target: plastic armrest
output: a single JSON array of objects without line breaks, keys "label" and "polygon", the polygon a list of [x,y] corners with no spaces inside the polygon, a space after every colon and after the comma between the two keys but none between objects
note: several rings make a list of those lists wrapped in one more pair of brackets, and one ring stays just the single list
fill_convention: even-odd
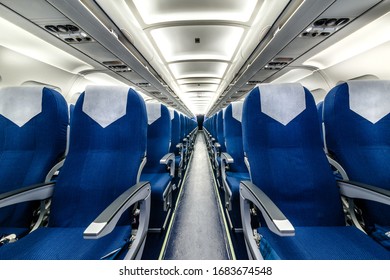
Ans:
[{"label": "plastic armrest", "polygon": [[170,165],[169,166],[170,170],[170,174],[173,178],[175,175],[175,157],[174,153],[168,153],[161,159],[160,160],[160,164]]},{"label": "plastic armrest", "polygon": [[0,207],[4,207],[15,204],[28,201],[43,200],[51,197],[54,189],[55,182],[50,182],[48,183],[36,184],[1,194],[0,197]]},{"label": "plastic armrest", "polygon": [[349,198],[355,198],[369,200],[385,204],[390,205],[390,191],[385,189],[362,183],[353,181],[337,180],[337,183],[340,189],[340,193],[345,196]]},{"label": "plastic armrest", "polygon": [[45,183],[48,182],[50,182],[55,173],[56,172],[61,169],[64,164],[66,158],[63,158],[63,159],[53,166],[51,170],[48,173],[45,179]]},{"label": "plastic armrest", "polygon": [[241,181],[240,186],[240,193],[243,199],[248,200],[254,203],[261,212],[264,218],[269,229],[276,234],[280,236],[295,236],[295,230],[290,222],[281,211],[266,194],[250,181]]},{"label": "plastic armrest", "polygon": [[133,186],[122,194],[103,211],[86,229],[83,234],[84,239],[97,239],[102,237],[110,233],[115,227],[122,214],[131,206],[137,202],[142,201],[146,201],[150,204],[150,200],[151,188],[149,182],[140,182]]},{"label": "plastic armrest", "polygon": [[232,192],[230,187],[227,182],[226,177],[226,165],[233,163],[234,163],[234,159],[231,156],[231,155],[225,152],[224,152],[222,153],[221,154],[221,173],[223,185],[227,196],[230,200],[231,195],[232,197]]},{"label": "plastic armrest", "polygon": [[225,152],[221,153],[221,160],[222,160],[229,164],[234,163],[234,159],[231,156],[231,155]]}]

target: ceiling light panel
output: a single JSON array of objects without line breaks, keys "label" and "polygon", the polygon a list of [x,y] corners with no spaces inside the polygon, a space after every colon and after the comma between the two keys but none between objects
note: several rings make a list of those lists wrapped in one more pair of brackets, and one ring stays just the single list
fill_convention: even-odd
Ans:
[{"label": "ceiling light panel", "polygon": [[215,94],[215,92],[186,92],[185,91],[184,96],[193,97],[204,98],[211,99]]},{"label": "ceiling light panel", "polygon": [[181,62],[179,63],[173,63],[168,65],[170,69],[176,79],[192,78],[196,77],[203,78],[207,77],[216,78],[222,78],[223,75],[229,63],[215,62]]},{"label": "ceiling light panel", "polygon": [[212,0],[214,1],[206,0],[189,1],[177,0],[151,1],[139,0],[133,0],[133,2],[145,24],[154,24],[164,22],[195,20],[232,20],[240,22],[245,22],[249,21],[256,5],[258,1],[252,0]]},{"label": "ceiling light panel", "polygon": [[189,78],[185,79],[178,79],[177,82],[179,85],[190,84],[198,83],[207,84],[219,84],[221,81],[221,79],[215,78],[198,78],[194,79],[192,78]]},{"label": "ceiling light panel", "polygon": [[188,84],[184,85],[180,85],[180,90],[181,88],[182,92],[190,92],[209,91],[216,91],[219,85],[217,84]]},{"label": "ceiling light panel", "polygon": [[213,25],[191,26],[187,26],[175,26],[155,29],[151,30],[151,35],[154,41],[165,61],[169,62],[187,60],[223,60],[227,61],[231,60],[244,32],[243,27],[231,26]]}]

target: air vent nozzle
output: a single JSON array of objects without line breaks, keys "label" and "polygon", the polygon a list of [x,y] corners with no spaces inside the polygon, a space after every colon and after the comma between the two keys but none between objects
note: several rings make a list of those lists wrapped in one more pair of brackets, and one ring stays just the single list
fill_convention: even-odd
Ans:
[{"label": "air vent nozzle", "polygon": [[306,38],[327,37],[341,28],[346,24],[349,22],[349,18],[322,18],[315,21],[308,27],[307,27],[305,31],[301,33],[301,37]]},{"label": "air vent nozzle", "polygon": [[83,31],[78,27],[72,24],[62,24],[54,25],[56,24],[51,24],[49,25],[45,25],[44,28],[64,41],[68,43],[78,43],[89,42],[93,41],[92,38]]}]

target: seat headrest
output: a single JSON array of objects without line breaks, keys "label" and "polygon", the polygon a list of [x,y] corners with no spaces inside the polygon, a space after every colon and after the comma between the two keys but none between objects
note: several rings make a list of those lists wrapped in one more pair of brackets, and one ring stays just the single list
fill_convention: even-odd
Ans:
[{"label": "seat headrest", "polygon": [[242,117],[243,101],[239,101],[231,103],[232,105],[232,117],[240,122],[242,122]]},{"label": "seat headrest", "polygon": [[169,109],[170,115],[171,122],[175,117],[175,111],[173,109]]},{"label": "seat headrest", "polygon": [[150,125],[153,123],[161,117],[161,104],[157,103],[153,103],[147,102],[146,105],[148,120],[148,125]]},{"label": "seat headrest", "polygon": [[347,82],[349,91],[349,99],[350,109],[362,117],[374,124],[390,113],[390,81],[381,81],[375,80],[373,81],[351,81]]},{"label": "seat headrest", "polygon": [[257,86],[261,92],[260,96],[261,112],[267,115],[285,126],[302,112],[306,109],[305,92],[303,86],[299,84],[295,84],[262,84]]},{"label": "seat headrest", "polygon": [[122,117],[126,114],[127,101],[127,97],[129,89],[128,87],[124,87],[102,86],[87,86],[85,92],[84,98],[84,102],[82,107],[82,111],[90,117],[101,126],[104,128],[117,120]]},{"label": "seat headrest", "polygon": [[30,120],[37,115],[42,112],[42,99],[43,91],[44,87],[27,87],[22,86],[18,87],[9,87],[0,89],[0,114],[14,123],[20,127],[24,125]]}]

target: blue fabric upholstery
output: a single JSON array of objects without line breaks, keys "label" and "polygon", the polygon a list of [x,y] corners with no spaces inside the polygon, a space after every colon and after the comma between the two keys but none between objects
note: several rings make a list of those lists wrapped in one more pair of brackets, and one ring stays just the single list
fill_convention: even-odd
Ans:
[{"label": "blue fabric upholstery", "polygon": [[[160,160],[169,152],[169,148],[171,133],[171,124],[170,115],[169,111],[167,107],[161,104],[147,104],[148,116],[149,120],[152,113],[153,114],[152,110],[159,110],[160,112],[159,117],[151,123],[149,122],[147,133],[147,161],[145,166],[143,169],[142,174],[150,174],[148,173],[157,174],[163,174],[167,173],[165,164],[160,164]],[[161,186],[154,186],[152,183],[152,194],[155,188],[161,188]]]},{"label": "blue fabric upholstery", "polygon": [[[116,250],[120,249],[127,244],[129,239],[131,227],[129,226],[116,227],[108,236],[95,240],[87,240],[82,238],[85,227],[45,228],[40,228],[30,234],[26,237],[12,244],[7,244],[5,247],[13,246],[7,250],[1,251],[0,258],[10,260],[72,260],[76,259],[83,260],[90,260],[99,259],[107,255],[107,258],[113,257],[110,253],[115,254]],[[42,248],[51,248],[51,250],[42,250]]]},{"label": "blue fabric upholstery", "polygon": [[250,178],[249,173],[226,172],[226,181],[232,193],[232,195],[230,201],[231,210],[229,211],[229,215],[233,228],[241,228],[242,226],[240,212],[239,188],[241,181],[250,180]]},{"label": "blue fabric upholstery", "polygon": [[141,174],[141,178],[140,181],[149,181],[152,187],[152,199],[162,200],[163,198],[163,193],[168,185],[172,178],[170,176],[168,172],[164,172],[166,173],[145,173]]},{"label": "blue fabric upholstery", "polygon": [[183,114],[180,114],[180,138],[181,140],[185,138],[186,137],[185,130],[185,118]]},{"label": "blue fabric upholstery", "polygon": [[[75,106],[70,133],[70,141],[69,152],[60,173],[54,190],[48,227],[33,232],[17,242],[0,247],[0,258],[7,259],[77,259],[81,258],[90,259],[98,259],[102,257],[113,249],[124,245],[130,233],[132,219],[130,213],[124,213],[118,224],[124,227],[100,240],[84,240],[82,232],[111,202],[136,183],[138,170],[146,151],[147,116],[144,101],[134,90],[125,88],[101,87],[88,87],[85,93],[81,94]],[[109,99],[121,100],[122,96],[124,103],[117,101],[119,106],[112,106],[111,112],[105,112]],[[92,105],[86,102],[87,96],[92,100]],[[95,110],[91,118],[90,109]],[[109,119],[112,115],[116,115],[115,119]],[[88,115],[86,112],[89,106]]]},{"label": "blue fabric upholstery", "polygon": [[174,110],[173,113],[175,118],[171,119],[171,139],[170,152],[177,154],[177,150],[176,145],[180,143],[180,121],[178,112]]},{"label": "blue fabric upholstery", "polygon": [[[45,87],[13,87],[0,89],[0,105],[2,113],[0,115],[0,194],[26,186],[44,182],[46,176],[51,168],[64,156],[68,121],[67,103],[60,93]],[[17,205],[13,205],[0,209],[0,236],[6,233],[20,233],[29,228],[32,221],[33,211],[38,207],[40,203],[23,203]],[[9,116],[4,112],[8,111],[21,113],[33,111],[37,114],[20,126],[16,124],[18,116]],[[25,97],[34,99],[26,103],[22,102]],[[41,109],[32,107],[37,104]]]},{"label": "blue fabric upholstery", "polygon": [[231,155],[235,162],[229,165],[229,171],[232,172],[247,173],[248,171],[246,166],[244,162],[244,156],[242,134],[242,128],[241,119],[236,119],[240,116],[233,116],[233,106],[238,113],[242,108],[243,102],[234,102],[227,107],[225,111],[224,126],[224,131],[226,147],[226,152]]},{"label": "blue fabric upholstery", "polygon": [[224,130],[224,135],[226,147],[226,151],[233,159],[235,163],[229,163],[229,170],[226,174],[226,182],[232,193],[231,202],[231,210],[229,214],[234,228],[241,227],[241,221],[239,203],[239,187],[240,181],[250,179],[248,171],[244,161],[244,156],[242,138],[242,127],[241,123],[242,115],[242,108],[243,102],[233,102],[225,109],[223,122]]},{"label": "blue fabric upholstery", "polygon": [[180,165],[181,157],[182,156],[175,156],[175,166],[179,166]]},{"label": "blue fabric upholstery", "polygon": [[217,141],[220,145],[220,147],[219,151],[221,152],[225,152],[226,150],[225,144],[224,127],[223,123],[224,124],[223,112],[222,110],[217,113],[217,123],[216,121],[217,129],[217,133],[216,137]]},{"label": "blue fabric upholstery", "polygon": [[317,105],[317,110],[319,121],[320,127],[320,131],[322,142],[324,138],[322,125],[323,121],[323,101],[320,101]]},{"label": "blue fabric upholstery", "polygon": [[[390,81],[353,81],[335,86],[327,95],[324,102],[324,120],[326,132],[326,142],[329,151],[345,170],[350,180],[364,183],[390,190],[390,113]],[[374,231],[374,223],[390,227],[390,207],[372,202],[362,201],[356,203],[363,209],[363,215],[368,231]],[[381,112],[383,114],[374,119],[369,118]]]},{"label": "blue fabric upholstery", "polygon": [[366,235],[355,228],[345,228],[344,216],[340,200],[340,196],[332,172],[322,148],[317,110],[313,97],[309,91],[298,84],[269,84],[258,86],[252,90],[245,100],[243,110],[243,139],[244,149],[250,165],[252,182],[271,198],[296,229],[295,237],[281,237],[269,231],[266,227],[262,227],[258,230],[268,241],[278,256],[284,259],[389,259],[389,255],[384,248],[379,246]]},{"label": "blue fabric upholstery", "polygon": [[232,192],[232,196],[238,199],[239,191],[239,185],[241,181],[250,180],[250,178],[249,173],[244,173],[230,172],[226,172],[226,179],[230,187]]},{"label": "blue fabric upholstery", "polygon": [[366,260],[381,259],[388,260],[390,257],[389,253],[377,244],[365,236],[361,231],[354,227],[347,226],[343,227],[295,227],[296,233],[295,237],[285,237],[281,238],[273,233],[267,228],[261,228],[257,231],[271,244],[273,249],[281,259],[290,260],[305,260],[309,259],[316,260]]},{"label": "blue fabric upholstery", "polygon": [[[262,112],[259,87],[255,87],[244,102],[242,121],[243,129],[243,141],[244,149],[251,168],[252,182],[264,191],[288,217],[294,226],[339,226],[344,225],[344,218],[337,187],[330,167],[322,148],[317,111],[312,94],[306,89],[302,89],[304,93],[305,109],[286,125],[283,124]],[[295,96],[293,90],[290,97],[292,104]],[[276,99],[274,106],[279,106]]]},{"label": "blue fabric upholstery", "polygon": [[149,227],[156,228],[160,228],[165,217],[165,213],[163,205],[167,198],[163,196],[164,193],[168,188],[172,178],[170,176],[166,165],[160,163],[160,159],[169,152],[169,146],[171,138],[171,120],[168,108],[162,104],[151,103],[147,105],[148,123],[147,136],[147,161],[141,175],[141,181],[150,181],[152,193],[151,217],[149,223]]}]

